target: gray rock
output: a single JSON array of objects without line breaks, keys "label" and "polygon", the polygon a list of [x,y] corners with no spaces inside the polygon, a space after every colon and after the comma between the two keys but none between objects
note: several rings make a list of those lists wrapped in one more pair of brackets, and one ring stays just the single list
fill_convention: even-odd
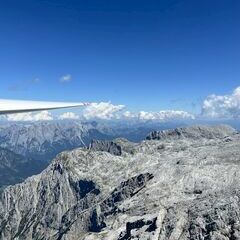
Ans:
[{"label": "gray rock", "polygon": [[89,149],[95,151],[103,151],[108,152],[114,155],[119,156],[122,154],[122,150],[121,146],[114,142],[115,141],[99,140],[92,140],[89,146]]},{"label": "gray rock", "polygon": [[101,151],[108,152],[112,154],[117,156],[121,156],[123,152],[134,154],[136,143],[133,143],[123,138],[118,138],[116,139],[111,141],[109,140],[92,140],[88,148],[89,149],[93,151]]},{"label": "gray rock", "polygon": [[204,138],[209,139],[222,138],[230,136],[237,132],[236,131],[236,130],[231,127],[227,125],[209,126],[198,125],[196,126],[184,128],[177,128],[173,130],[169,130],[155,131],[151,132],[146,138],[148,140],[173,140],[187,138],[195,139]]},{"label": "gray rock", "polygon": [[159,141],[144,141],[138,144],[132,144],[123,140],[116,140],[122,151],[121,155],[114,155],[104,148],[102,152],[94,149],[79,148],[75,150],[61,153],[55,158],[49,167],[40,174],[29,178],[23,183],[8,187],[1,193],[0,202],[0,239],[20,239],[96,240],[120,240],[133,239],[150,240],[221,239],[240,239],[240,135],[226,127],[202,127],[198,130],[182,129],[183,137],[174,137]]}]

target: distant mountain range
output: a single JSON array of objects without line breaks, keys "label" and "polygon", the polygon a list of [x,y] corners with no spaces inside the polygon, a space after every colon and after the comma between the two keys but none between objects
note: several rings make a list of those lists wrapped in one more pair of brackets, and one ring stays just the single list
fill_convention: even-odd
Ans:
[{"label": "distant mountain range", "polygon": [[0,189],[6,186],[14,184],[22,181],[26,178],[30,176],[38,173],[42,171],[47,166],[46,162],[40,161],[36,161],[30,158],[24,157],[11,151],[7,149],[0,148]]},{"label": "distant mountain range", "polygon": [[70,121],[65,122],[61,121],[59,122],[47,122],[6,124],[0,125],[0,146],[3,148],[8,149],[23,156],[30,157],[36,160],[50,161],[59,153],[65,150],[70,150],[79,147],[88,146],[92,139],[108,140],[120,137],[123,137],[134,142],[138,142],[144,139],[150,131],[165,129],[173,125],[159,124],[134,124],[128,125],[126,124],[86,122]]},{"label": "distant mountain range", "polygon": [[64,150],[68,150],[88,144],[92,138],[103,139],[109,139],[110,136],[99,130],[90,123],[86,123],[84,124],[76,122],[38,122],[40,123],[24,124],[13,124],[0,126],[0,146],[10,150],[27,157],[30,157],[36,160],[50,161],[57,154]]}]

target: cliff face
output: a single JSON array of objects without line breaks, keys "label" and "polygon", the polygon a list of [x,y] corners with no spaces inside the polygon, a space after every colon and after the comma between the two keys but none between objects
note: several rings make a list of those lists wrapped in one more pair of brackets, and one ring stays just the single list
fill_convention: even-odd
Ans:
[{"label": "cliff face", "polygon": [[[62,239],[69,240],[82,239],[86,240],[101,239],[117,240],[138,239],[173,239],[240,239],[239,231],[240,203],[240,135],[226,127],[221,126],[213,137],[205,137],[200,127],[194,132],[202,137],[167,138],[163,141],[149,140],[136,145],[123,140],[108,143],[96,142],[89,149],[83,148],[59,154],[49,167],[40,174],[27,179],[24,183],[8,187],[2,192],[0,200],[0,227],[1,239]],[[186,128],[184,132],[192,132],[194,128]],[[121,150],[121,154],[115,154],[116,147]],[[213,132],[217,129],[208,127],[208,131]]]}]

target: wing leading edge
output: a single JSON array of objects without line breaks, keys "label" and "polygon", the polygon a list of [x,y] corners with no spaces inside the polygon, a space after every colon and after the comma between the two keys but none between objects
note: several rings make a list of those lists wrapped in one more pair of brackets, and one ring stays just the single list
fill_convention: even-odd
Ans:
[{"label": "wing leading edge", "polygon": [[47,110],[51,110],[69,108],[73,108],[77,107],[86,106],[90,104],[88,103],[76,103],[56,102],[50,102],[32,101],[16,100],[12,100],[0,99],[0,115],[7,114],[19,113],[30,112]]}]

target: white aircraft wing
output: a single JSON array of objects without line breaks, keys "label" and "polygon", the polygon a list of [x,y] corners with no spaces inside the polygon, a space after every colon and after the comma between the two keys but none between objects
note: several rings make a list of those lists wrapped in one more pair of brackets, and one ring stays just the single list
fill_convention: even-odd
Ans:
[{"label": "white aircraft wing", "polygon": [[30,112],[48,110],[60,109],[65,108],[71,108],[85,106],[89,105],[89,103],[79,103],[53,102],[49,102],[33,101],[13,100],[0,99],[0,115],[7,114]]}]

